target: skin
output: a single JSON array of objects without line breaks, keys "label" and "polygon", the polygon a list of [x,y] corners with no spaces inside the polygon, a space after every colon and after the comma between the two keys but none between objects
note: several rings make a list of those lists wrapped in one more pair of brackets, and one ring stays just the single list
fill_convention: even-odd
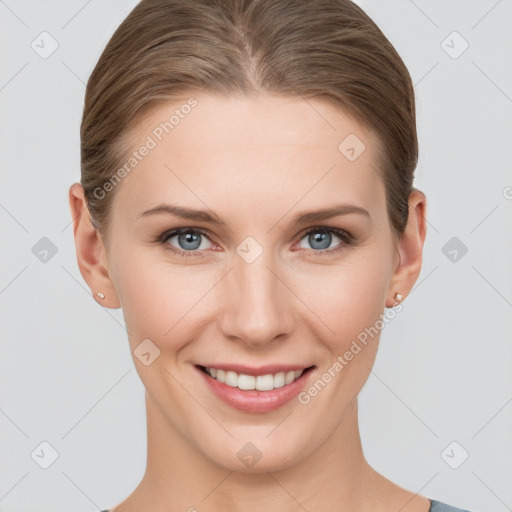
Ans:
[{"label": "skin", "polygon": [[[309,388],[366,327],[372,326],[395,303],[395,291],[406,297],[419,276],[426,229],[426,197],[417,189],[409,196],[409,219],[404,233],[397,242],[387,215],[384,184],[377,174],[379,139],[338,108],[323,101],[268,95],[248,97],[222,97],[204,94],[193,95],[199,103],[113,190],[113,214],[107,238],[92,226],[80,183],[72,184],[69,193],[78,265],[96,300],[104,307],[123,309],[131,352],[147,337],[160,349],[160,355],[148,367],[133,355],[134,364],[146,390],[148,445],[147,469],[139,485],[128,498],[111,510],[129,512],[182,510],[250,512],[260,510],[286,512],[309,510],[428,512],[429,500],[397,486],[371,468],[363,455],[357,419],[357,396],[369,376],[378,348],[380,332],[306,405],[295,400],[270,413],[246,413],[230,407],[213,395],[193,365],[207,362],[240,363],[255,366],[272,363],[292,363],[316,366],[304,388]],[[163,202],[214,212],[227,224],[222,226],[162,214],[140,218],[141,213]],[[336,203],[351,203],[365,208],[372,218],[353,213],[299,226],[292,220],[296,213],[324,208]],[[157,241],[164,232],[181,227],[209,230],[211,237],[201,236],[200,256],[181,257],[164,248],[188,251],[176,236],[162,243]],[[138,124],[130,139],[135,150],[188,96],[155,109]],[[308,228],[317,226],[342,229],[355,236],[356,244],[348,245],[334,233],[326,249],[304,234]],[[352,132],[367,146],[355,161],[349,161],[337,147]],[[255,239],[264,252],[250,264],[235,251],[248,235]],[[250,440],[263,456],[251,469],[239,460],[236,453]],[[324,252],[344,244],[341,253]],[[107,296],[102,300],[95,296],[99,290]]]}]

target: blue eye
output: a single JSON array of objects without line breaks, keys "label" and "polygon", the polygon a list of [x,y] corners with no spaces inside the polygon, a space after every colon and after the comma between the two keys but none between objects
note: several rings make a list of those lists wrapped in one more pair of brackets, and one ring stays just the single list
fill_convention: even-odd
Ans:
[{"label": "blue eye", "polygon": [[[163,234],[160,241],[167,244],[166,249],[176,253],[181,256],[201,256],[204,254],[193,251],[208,249],[203,244],[203,240],[200,238],[208,239],[206,233],[201,230],[189,228],[180,228]],[[173,247],[171,244],[166,243],[173,238],[177,238],[178,248]]]},{"label": "blue eye", "polygon": [[[174,230],[163,233],[159,238],[160,243],[164,244],[165,249],[179,256],[185,257],[194,256],[204,256],[204,250],[209,249],[207,241],[211,243],[208,232],[200,229],[190,228],[179,228]],[[355,240],[348,232],[334,228],[328,227],[315,227],[310,229],[302,235],[300,241],[307,238],[307,241],[310,245],[315,256],[329,255],[343,251],[347,246],[354,245]],[[333,241],[333,235],[342,241],[333,248],[328,248]],[[170,243],[169,241],[175,238],[178,246]]]},{"label": "blue eye", "polygon": [[[354,241],[353,237],[347,232],[333,228],[327,227],[315,227],[309,229],[300,240],[306,239],[314,251],[315,255],[333,254],[342,251],[349,245],[353,245]],[[333,248],[329,249],[328,248],[331,244],[333,240],[333,233],[336,239],[337,238],[341,240],[341,242]]]}]

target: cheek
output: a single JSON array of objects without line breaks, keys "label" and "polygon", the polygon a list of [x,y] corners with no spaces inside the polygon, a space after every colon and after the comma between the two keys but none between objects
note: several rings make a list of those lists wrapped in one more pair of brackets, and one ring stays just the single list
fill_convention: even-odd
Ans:
[{"label": "cheek", "polygon": [[318,337],[328,344],[331,352],[340,353],[366,328],[375,324],[384,310],[391,273],[391,264],[388,252],[382,249],[378,251],[375,243],[363,249],[357,249],[339,265],[319,265],[307,272],[298,272],[293,276],[296,286],[297,294],[312,311],[311,323],[320,326],[317,330]]},{"label": "cheek", "polygon": [[[350,401],[358,395],[371,372],[377,353],[380,336],[384,324],[383,317],[388,286],[391,273],[391,262],[385,255],[385,251],[380,252],[381,257],[376,256],[375,250],[368,248],[366,254],[359,252],[355,261],[347,261],[345,265],[338,267],[335,272],[319,270],[317,276],[309,275],[309,291],[304,300],[314,311],[318,317],[311,321],[310,328],[323,345],[326,355],[316,381],[298,397],[301,404],[313,403],[317,411],[343,411]],[[326,429],[334,428],[339,418],[338,414],[325,414]],[[327,392],[319,392],[325,387],[329,388]],[[308,287],[304,281],[304,295]]]},{"label": "cheek", "polygon": [[184,267],[165,260],[165,253],[155,259],[147,249],[148,248],[123,253],[120,249],[116,255],[115,280],[132,350],[144,339],[149,338],[163,349],[173,343],[173,350],[178,350],[180,341],[187,338],[185,333],[190,331],[194,319],[201,308],[201,300],[215,283],[215,276],[212,271],[201,271],[198,266]]}]

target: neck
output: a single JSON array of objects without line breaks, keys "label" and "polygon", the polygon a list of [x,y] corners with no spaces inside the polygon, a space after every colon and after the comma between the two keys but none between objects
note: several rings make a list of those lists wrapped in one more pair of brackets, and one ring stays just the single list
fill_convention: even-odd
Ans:
[{"label": "neck", "polygon": [[391,510],[390,505],[405,512],[428,512],[427,498],[417,497],[393,484],[371,468],[364,458],[359,432],[357,398],[349,404],[332,435],[314,452],[287,469],[257,473],[235,472],[219,467],[201,453],[169,423],[158,407],[146,393],[148,444],[147,466],[144,476],[133,493],[111,512],[132,512],[181,510],[191,512],[217,512],[221,510],[252,512],[264,510],[268,512],[295,512],[299,510],[334,510],[338,512],[352,512],[360,510],[384,511]]}]

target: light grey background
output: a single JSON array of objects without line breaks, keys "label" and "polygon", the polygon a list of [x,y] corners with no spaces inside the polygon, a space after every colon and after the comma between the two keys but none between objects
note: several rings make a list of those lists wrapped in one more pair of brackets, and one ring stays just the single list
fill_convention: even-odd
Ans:
[{"label": "light grey background", "polygon": [[[429,223],[422,272],[401,313],[384,330],[374,370],[360,396],[361,431],[365,453],[370,463],[387,477],[410,490],[476,512],[503,512],[512,510],[512,325],[512,215],[512,1],[360,0],[360,4],[394,44],[408,67],[416,88],[420,158],[415,185],[427,194]],[[78,271],[68,203],[68,187],[79,178],[79,129],[86,81],[111,34],[137,2],[122,0],[0,0],[0,120],[0,223],[2,247],[0,272],[0,510],[18,512],[56,511],[93,512],[116,504],[133,490],[144,473],[146,452],[144,392],[131,358],[121,310],[106,310],[96,303]],[[47,441],[59,454],[48,470],[40,467],[41,442]],[[31,48],[32,41],[49,50],[51,41],[43,30],[59,43],[55,53],[44,59]],[[45,236],[56,246],[56,255],[39,253]],[[466,254],[446,244],[454,237],[468,249]],[[447,464],[459,464],[466,451],[470,457],[455,470]],[[465,41],[470,45],[459,57]]]}]

